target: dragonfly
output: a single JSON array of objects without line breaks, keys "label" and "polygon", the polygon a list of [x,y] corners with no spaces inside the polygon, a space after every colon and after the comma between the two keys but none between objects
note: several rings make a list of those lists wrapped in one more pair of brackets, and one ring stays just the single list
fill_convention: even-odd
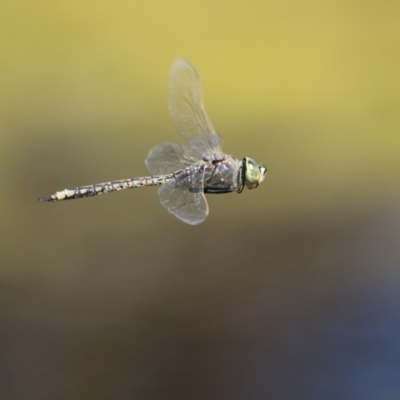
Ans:
[{"label": "dragonfly", "polygon": [[176,143],[170,142],[160,144],[151,149],[145,161],[151,176],[118,180],[66,189],[56,192],[49,196],[38,199],[42,202],[52,202],[89,197],[130,188],[135,188],[147,186],[159,186],[158,193],[161,204],[171,213],[185,223],[195,225],[202,223],[209,214],[209,209],[205,194],[218,194],[235,192],[241,193],[245,187],[249,189],[256,189],[264,179],[268,169],[264,165],[256,163],[253,159],[246,157],[241,160],[222,151],[222,139],[216,132],[206,113],[203,103],[201,87],[198,75],[194,67],[184,59],[178,58],[173,63],[170,70],[168,98],[168,108],[170,116],[179,132],[188,141],[185,146]]}]

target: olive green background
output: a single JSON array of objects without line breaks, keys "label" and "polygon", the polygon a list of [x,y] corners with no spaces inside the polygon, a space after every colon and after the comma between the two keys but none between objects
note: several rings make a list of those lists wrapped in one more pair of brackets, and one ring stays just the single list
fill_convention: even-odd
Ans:
[{"label": "olive green background", "polygon": [[[1,187],[0,308],[0,398],[9,399],[398,399],[400,394],[400,252],[399,248],[400,222],[400,4],[395,1],[182,1],[116,1],[11,1],[0,4],[0,181]],[[159,203],[155,187],[56,204],[41,204],[37,198],[68,187],[148,174],[143,161],[151,147],[163,141],[183,141],[172,125],[165,106],[170,63],[179,55],[194,64],[202,79],[206,109],[215,127],[225,142],[225,151],[238,157],[249,156],[269,167],[266,181],[255,191],[209,197],[210,215],[200,227],[187,226],[167,213]]]}]

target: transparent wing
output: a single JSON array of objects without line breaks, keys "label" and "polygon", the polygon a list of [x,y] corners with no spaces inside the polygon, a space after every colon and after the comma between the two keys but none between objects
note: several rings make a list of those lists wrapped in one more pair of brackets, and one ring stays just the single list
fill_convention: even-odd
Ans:
[{"label": "transparent wing", "polygon": [[209,138],[204,140],[198,144],[207,147],[207,149],[219,147],[221,144],[220,138],[216,133],[205,111],[203,104],[200,82],[196,70],[186,60],[179,58],[173,62],[170,72],[170,76],[168,102],[168,107],[170,115],[175,125],[184,138],[190,141],[197,136],[206,135]]},{"label": "transparent wing", "polygon": [[203,192],[203,186],[204,170],[200,169],[194,170],[190,176],[184,171],[180,171],[173,180],[168,181],[159,188],[158,192],[161,204],[171,213],[184,222],[192,225],[196,225],[204,221],[208,214],[208,205]]},{"label": "transparent wing", "polygon": [[185,167],[189,164],[188,160],[184,158],[184,150],[182,146],[176,143],[167,142],[158,145],[151,149],[145,161],[145,163],[152,175],[162,175],[174,172],[180,170]]}]

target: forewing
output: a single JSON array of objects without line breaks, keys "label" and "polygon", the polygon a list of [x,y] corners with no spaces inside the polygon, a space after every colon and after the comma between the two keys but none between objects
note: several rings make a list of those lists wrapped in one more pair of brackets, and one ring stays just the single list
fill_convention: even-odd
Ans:
[{"label": "forewing", "polygon": [[179,58],[172,63],[170,74],[168,103],[169,113],[176,127],[183,136],[190,141],[194,137],[207,134],[216,136],[213,142],[214,146],[220,144],[220,140],[213,127],[205,111],[203,104],[200,82],[196,71],[193,66],[183,59]]},{"label": "forewing", "polygon": [[185,167],[189,163],[184,157],[184,150],[180,144],[174,143],[169,143],[163,143],[156,146],[151,149],[145,161],[145,163],[152,175],[161,175],[171,173],[179,170]]},{"label": "forewing", "polygon": [[221,160],[224,156],[224,155],[220,147],[220,139],[218,135],[208,133],[191,139],[185,148],[187,155],[201,160]]},{"label": "forewing", "polygon": [[208,205],[203,192],[204,188],[203,184],[204,175],[204,171],[199,169],[190,177],[186,175],[183,171],[173,179],[167,182],[160,187],[158,192],[161,204],[171,213],[184,222],[192,225],[196,225],[204,221],[208,214]]}]

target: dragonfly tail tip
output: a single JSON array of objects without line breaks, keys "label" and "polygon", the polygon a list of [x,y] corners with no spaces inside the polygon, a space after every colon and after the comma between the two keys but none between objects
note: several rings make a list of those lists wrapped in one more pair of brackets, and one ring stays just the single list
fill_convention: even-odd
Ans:
[{"label": "dragonfly tail tip", "polygon": [[50,196],[45,196],[47,197],[42,197],[38,199],[40,203],[41,202],[49,202],[53,201],[52,197]]}]

